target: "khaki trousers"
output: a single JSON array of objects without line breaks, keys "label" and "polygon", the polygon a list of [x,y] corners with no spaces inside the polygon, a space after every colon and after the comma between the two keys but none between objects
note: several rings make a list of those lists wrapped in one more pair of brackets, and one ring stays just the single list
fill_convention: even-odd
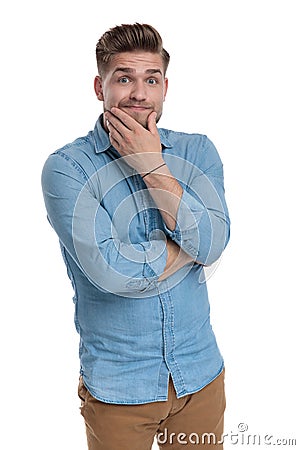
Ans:
[{"label": "khaki trousers", "polygon": [[186,449],[219,450],[223,449],[222,438],[224,423],[225,400],[224,383],[224,370],[217,378],[199,392],[177,399],[172,381],[170,381],[167,401],[150,403],[138,405],[127,405],[109,404],[98,401],[89,393],[80,378],[78,393],[81,400],[81,413],[85,420],[88,445],[88,450],[151,450],[155,435],[160,450],[182,450]]}]

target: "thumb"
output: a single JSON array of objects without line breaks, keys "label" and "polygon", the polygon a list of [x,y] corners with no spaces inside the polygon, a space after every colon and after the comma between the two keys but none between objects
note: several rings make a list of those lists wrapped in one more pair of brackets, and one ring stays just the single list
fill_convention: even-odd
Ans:
[{"label": "thumb", "polygon": [[157,114],[154,110],[148,117],[148,130],[152,133],[157,133],[157,129],[156,122]]}]

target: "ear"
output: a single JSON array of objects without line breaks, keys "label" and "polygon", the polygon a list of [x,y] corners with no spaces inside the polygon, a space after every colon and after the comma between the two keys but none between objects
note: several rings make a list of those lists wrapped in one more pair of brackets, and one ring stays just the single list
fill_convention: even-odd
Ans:
[{"label": "ear", "polygon": [[167,95],[168,85],[168,78],[165,78],[164,81],[164,92],[163,101],[165,101],[166,93]]},{"label": "ear", "polygon": [[94,84],[94,89],[97,97],[99,101],[103,101],[104,100],[103,96],[102,79],[99,75],[95,77]]}]

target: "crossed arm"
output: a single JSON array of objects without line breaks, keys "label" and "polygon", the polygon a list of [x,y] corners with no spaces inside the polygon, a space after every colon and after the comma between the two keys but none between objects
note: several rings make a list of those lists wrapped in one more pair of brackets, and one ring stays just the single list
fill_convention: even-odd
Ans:
[{"label": "crossed arm", "polygon": [[[111,143],[117,149],[121,156],[126,157],[126,162],[139,172],[144,179],[146,185],[161,214],[166,225],[170,230],[174,230],[176,225],[176,218],[183,191],[181,186],[171,173],[162,156],[162,152],[159,134],[156,125],[156,113],[152,112],[148,118],[148,129],[146,129],[125,112],[117,108],[112,108],[112,110],[105,112],[104,116]],[[167,259],[165,270],[158,280],[163,280],[194,259],[185,252],[172,239],[167,239]]]},{"label": "crossed arm", "polygon": [[[155,112],[149,116],[147,130],[120,109],[112,108],[111,112],[104,113],[111,142],[130,166],[142,175],[149,192],[162,215],[167,239],[166,243],[161,237],[134,244],[121,241],[108,213],[99,202],[97,187],[98,171],[90,179],[79,164],[63,151],[59,151],[49,157],[43,169],[42,182],[44,197],[49,220],[58,235],[63,246],[94,285],[112,292],[140,292],[151,288],[153,281],[167,278],[189,262],[194,262],[208,265],[217,260],[226,246],[229,236],[229,220],[224,195],[222,169],[221,162],[213,145],[205,138],[201,144],[204,160],[201,164],[202,170],[197,165],[171,154],[162,154],[160,139],[155,121]],[[183,187],[176,181],[181,179],[185,171]]]}]

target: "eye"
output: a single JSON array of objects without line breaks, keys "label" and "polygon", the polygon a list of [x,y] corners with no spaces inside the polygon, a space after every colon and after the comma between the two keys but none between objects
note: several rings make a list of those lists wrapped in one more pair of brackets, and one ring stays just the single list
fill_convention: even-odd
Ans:
[{"label": "eye", "polygon": [[149,78],[147,81],[148,84],[153,85],[157,84],[157,80],[154,78]]},{"label": "eye", "polygon": [[128,82],[130,81],[128,77],[122,76],[124,77],[119,78],[119,83],[124,84],[130,83]]}]

